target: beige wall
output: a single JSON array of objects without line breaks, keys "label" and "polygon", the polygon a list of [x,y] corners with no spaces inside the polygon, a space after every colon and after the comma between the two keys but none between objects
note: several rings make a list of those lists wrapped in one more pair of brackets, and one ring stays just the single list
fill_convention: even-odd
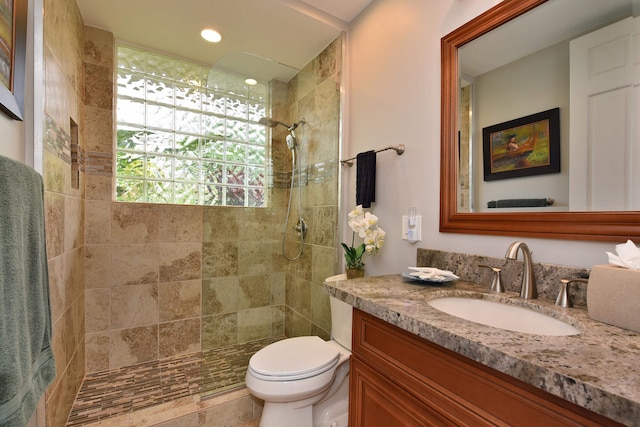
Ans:
[{"label": "beige wall", "polygon": [[[446,0],[425,2],[421,0],[376,0],[351,25],[348,48],[349,55],[348,118],[349,128],[347,153],[354,155],[358,152],[383,147],[392,142],[406,144],[406,153],[399,157],[389,151],[378,155],[377,203],[372,207],[387,235],[384,248],[374,258],[367,261],[367,275],[386,274],[401,272],[416,261],[416,247],[436,249],[503,257],[507,247],[517,237],[504,237],[439,233],[440,89],[440,38],[499,2],[479,0],[460,1]],[[526,238],[536,261],[585,267],[606,262],[605,251],[612,249],[613,243],[581,242]],[[411,205],[417,207],[418,213],[422,215],[423,241],[413,245],[401,240],[401,217]],[[343,203],[348,208],[355,199],[355,170],[347,170],[343,180]],[[341,218],[342,227],[346,227],[346,220]]]},{"label": "beige wall", "polygon": [[[46,411],[47,425],[52,426],[63,426],[84,375],[84,174],[80,173],[78,189],[72,187],[71,132],[71,119],[82,128],[83,80],[82,52],[83,24],[74,0],[49,0],[44,3],[45,128],[44,143],[44,171],[47,248],[48,252],[53,326],[53,348],[56,360],[57,377],[47,391]],[[81,137],[79,146],[84,147]]]}]

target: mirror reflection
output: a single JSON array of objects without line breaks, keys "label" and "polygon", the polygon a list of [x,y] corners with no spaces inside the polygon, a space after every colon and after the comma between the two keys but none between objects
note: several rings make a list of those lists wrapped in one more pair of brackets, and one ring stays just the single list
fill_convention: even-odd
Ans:
[{"label": "mirror reflection", "polygon": [[[457,212],[554,211],[619,211],[640,210],[640,159],[637,123],[640,70],[633,62],[633,39],[640,31],[638,0],[552,0],[458,48],[458,169]],[[527,122],[528,116],[559,108],[559,129],[556,136],[543,121]],[[560,170],[536,169],[557,161]]]}]

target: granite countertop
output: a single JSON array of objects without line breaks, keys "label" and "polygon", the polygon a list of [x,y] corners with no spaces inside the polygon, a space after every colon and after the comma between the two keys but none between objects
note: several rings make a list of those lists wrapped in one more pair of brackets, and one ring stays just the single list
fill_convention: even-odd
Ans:
[{"label": "granite countertop", "polygon": [[[435,285],[409,281],[400,275],[382,276],[332,282],[323,284],[327,293],[361,310],[409,332],[566,400],[627,425],[640,427],[640,333],[612,326],[590,319],[585,308],[560,308],[551,301],[542,299],[524,301],[515,293],[493,294],[488,292],[488,287],[461,280]],[[426,304],[429,299],[446,296],[472,296],[519,305],[526,305],[533,309],[569,323],[581,331],[578,336],[542,336],[503,330],[460,319],[437,310]]]}]

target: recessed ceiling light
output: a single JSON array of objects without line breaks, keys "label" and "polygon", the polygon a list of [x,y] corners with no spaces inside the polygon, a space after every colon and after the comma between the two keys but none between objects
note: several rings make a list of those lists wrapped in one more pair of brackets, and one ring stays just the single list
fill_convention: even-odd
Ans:
[{"label": "recessed ceiling light", "polygon": [[220,33],[215,30],[208,28],[201,30],[201,35],[204,40],[214,43],[220,42],[222,38],[220,34]]},{"label": "recessed ceiling light", "polygon": [[247,78],[245,81],[246,84],[252,86],[252,85],[256,85],[257,83],[257,81],[256,80],[251,78]]}]

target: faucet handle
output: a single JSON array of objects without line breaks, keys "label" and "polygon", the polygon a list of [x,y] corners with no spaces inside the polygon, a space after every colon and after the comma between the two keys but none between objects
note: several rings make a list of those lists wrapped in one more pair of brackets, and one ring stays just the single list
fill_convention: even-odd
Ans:
[{"label": "faucet handle", "polygon": [[490,288],[490,292],[502,293],[506,291],[505,290],[501,282],[501,273],[500,275],[501,269],[499,268],[484,264],[478,264],[479,267],[487,268],[491,269],[494,273],[492,283]]},{"label": "faucet handle", "polygon": [[579,278],[575,278],[571,279],[560,279],[560,288],[559,293],[555,302],[555,304],[559,306],[564,308],[573,307],[572,301],[568,293],[568,284],[575,282],[580,282],[587,283],[589,279]]}]

